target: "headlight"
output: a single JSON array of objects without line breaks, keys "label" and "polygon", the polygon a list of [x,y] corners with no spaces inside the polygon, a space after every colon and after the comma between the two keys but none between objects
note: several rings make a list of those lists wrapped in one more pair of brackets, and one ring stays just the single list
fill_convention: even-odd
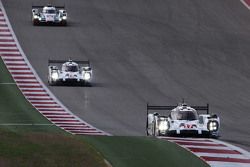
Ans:
[{"label": "headlight", "polygon": [[36,15],[34,15],[34,19],[38,19],[39,17]]},{"label": "headlight", "polygon": [[208,124],[208,130],[211,131],[217,131],[219,127],[219,123],[216,121],[209,121]]},{"label": "headlight", "polygon": [[57,80],[59,78],[59,74],[57,72],[53,72],[51,75],[51,76],[53,80]]},{"label": "headlight", "polygon": [[168,122],[166,121],[160,121],[159,124],[159,129],[160,131],[164,131],[168,130],[169,126],[168,128]]},{"label": "headlight", "polygon": [[84,74],[83,72],[83,77],[85,80],[89,80],[91,78],[91,74],[89,72],[85,72]]},{"label": "headlight", "polygon": [[67,16],[63,16],[62,19],[65,20],[67,19]]}]

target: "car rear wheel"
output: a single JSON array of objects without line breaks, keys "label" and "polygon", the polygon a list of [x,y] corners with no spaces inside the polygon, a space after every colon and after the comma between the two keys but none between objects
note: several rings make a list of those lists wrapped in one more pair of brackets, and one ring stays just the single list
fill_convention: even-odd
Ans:
[{"label": "car rear wheel", "polygon": [[55,86],[56,84],[57,83],[51,80],[53,79],[49,78],[48,83],[50,86]]}]

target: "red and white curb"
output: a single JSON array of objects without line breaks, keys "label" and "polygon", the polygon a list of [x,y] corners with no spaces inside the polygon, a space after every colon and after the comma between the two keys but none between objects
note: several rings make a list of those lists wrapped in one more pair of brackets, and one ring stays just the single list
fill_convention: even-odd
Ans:
[{"label": "red and white curb", "polygon": [[213,139],[193,138],[184,138],[164,137],[158,137],[161,139],[176,143],[177,144],[191,152],[203,160],[212,167],[250,167],[250,153],[240,148],[224,142]]},{"label": "red and white curb", "polygon": [[250,10],[250,0],[240,0],[246,7]]},{"label": "red and white curb", "polygon": [[22,49],[19,44],[17,39],[13,31],[1,1],[0,2],[0,56],[4,62],[7,68],[12,76],[18,87],[29,102],[45,117],[54,124],[59,127],[70,133],[78,135],[110,135],[103,131],[96,128],[82,120],[67,109],[49,90],[43,83],[32,67]]}]

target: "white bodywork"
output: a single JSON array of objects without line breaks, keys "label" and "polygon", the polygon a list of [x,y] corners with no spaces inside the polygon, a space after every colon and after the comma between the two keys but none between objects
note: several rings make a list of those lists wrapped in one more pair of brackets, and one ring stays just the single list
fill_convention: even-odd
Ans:
[{"label": "white bodywork", "polygon": [[46,24],[50,23],[55,24],[66,25],[67,23],[67,15],[66,10],[62,7],[51,6],[47,5],[49,6],[32,6],[32,21],[34,25],[38,25],[43,23]]},{"label": "white bodywork", "polygon": [[68,83],[73,84],[77,83],[82,84],[90,84],[92,77],[92,70],[89,64],[85,64],[84,66],[79,66],[79,64],[70,60],[62,64],[61,71],[57,66],[53,65],[51,66],[50,64],[48,67],[49,72],[48,75],[48,81],[50,85],[54,85]]},{"label": "white bodywork", "polygon": [[171,110],[170,115],[166,116],[161,116],[157,113],[149,113],[147,116],[147,134],[150,135],[154,136],[165,135],[179,135],[183,136],[188,135],[196,135],[201,136],[206,135],[210,137],[218,137],[219,135],[220,119],[215,115],[206,114],[202,114],[198,115],[197,111],[193,108],[184,104],[180,104],[175,108]]}]

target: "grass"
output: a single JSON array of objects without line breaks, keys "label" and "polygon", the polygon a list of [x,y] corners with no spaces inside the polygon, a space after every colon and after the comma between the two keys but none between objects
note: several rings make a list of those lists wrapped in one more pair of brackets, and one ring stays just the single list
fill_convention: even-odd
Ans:
[{"label": "grass", "polygon": [[[17,87],[14,83],[13,79],[10,76],[5,66],[1,60],[0,63],[0,116],[0,126],[4,126],[3,124],[52,124],[38,112],[33,107],[24,97]],[[16,132],[31,132],[35,131],[40,132],[48,132],[48,131],[56,133],[62,133],[62,131],[54,126],[46,126],[48,127],[42,126],[5,126],[5,128],[11,131]]]},{"label": "grass", "polygon": [[[30,103],[25,99],[15,84],[1,84],[2,83],[14,83],[2,61],[0,60],[0,146],[0,166],[22,166],[26,167],[31,166],[69,166],[100,167],[109,166],[104,162],[104,158],[108,160],[114,167],[159,167],[163,166],[178,167],[189,166],[196,167],[208,167],[205,163],[187,151],[172,143],[153,138],[143,137],[122,137],[114,136],[110,137],[106,136],[102,137],[92,136],[74,136],[67,133],[55,126],[49,124],[52,124],[32,107]],[[22,125],[20,124],[48,124],[47,126]],[[7,124],[18,124],[20,125],[5,125]]]},{"label": "grass", "polygon": [[149,137],[143,137],[115,136],[111,137],[105,136],[103,137],[83,137],[84,140],[87,141],[96,147],[105,157],[109,162],[112,162],[113,167],[160,167],[164,166],[175,167],[181,167],[185,166],[194,167],[208,167],[209,165],[202,161],[197,157],[180,147],[173,143]]},{"label": "grass", "polygon": [[102,167],[107,166],[104,162],[103,157],[99,154],[87,143],[77,139],[72,136],[67,136],[59,134],[45,133],[36,133],[22,134],[11,132],[6,130],[0,129],[1,140],[0,141],[0,166],[25,166],[23,167],[34,166],[38,167],[47,166],[55,166],[66,167],[71,166]]},{"label": "grass", "polygon": [[[14,83],[2,61],[0,59],[0,134],[0,166],[25,166],[23,167],[32,166],[76,166],[99,167],[106,166],[102,156],[97,152],[87,143],[63,131],[59,128],[53,125],[45,118],[26,100],[17,87]],[[21,124],[49,124],[46,126],[23,125]],[[17,124],[15,125],[5,125],[7,124]]]}]

